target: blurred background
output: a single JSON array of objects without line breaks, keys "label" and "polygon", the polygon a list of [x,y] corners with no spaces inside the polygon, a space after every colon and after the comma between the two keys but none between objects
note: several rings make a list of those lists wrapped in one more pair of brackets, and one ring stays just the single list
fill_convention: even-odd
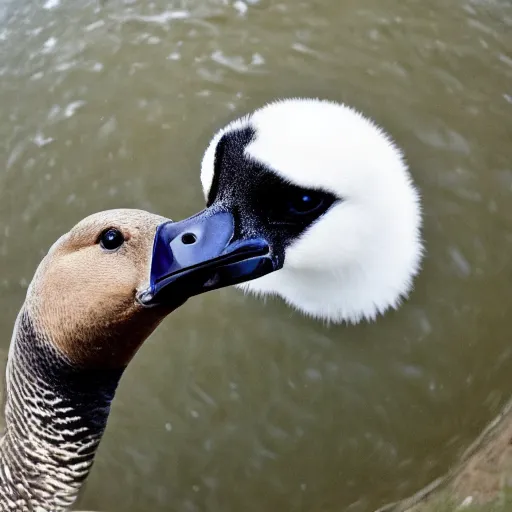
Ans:
[{"label": "blurred background", "polygon": [[0,0],[0,306],[1,356],[4,363],[13,325],[35,268],[51,244],[77,221],[94,211],[122,207],[144,208],[180,220],[204,207],[199,178],[201,156],[213,132],[229,121],[279,96],[316,96],[349,103],[384,125],[404,150],[423,197],[428,256],[413,295],[403,307],[371,325],[329,327],[301,317],[278,301],[259,302],[231,288],[194,298],[167,320],[139,353],[121,383],[107,430],[80,507],[108,511],[243,512],[280,511],[365,512],[411,493],[446,471],[512,393],[512,279],[512,5],[506,0],[259,0],[122,1],[118,0]]}]

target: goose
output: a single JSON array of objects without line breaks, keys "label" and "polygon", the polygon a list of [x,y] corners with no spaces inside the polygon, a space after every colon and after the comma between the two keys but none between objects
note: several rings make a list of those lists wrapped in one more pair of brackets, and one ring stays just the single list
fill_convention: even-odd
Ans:
[{"label": "goose", "polygon": [[278,296],[291,306],[308,316],[335,323],[357,323],[363,320],[372,321],[390,309],[396,309],[412,290],[414,278],[420,270],[424,249],[421,232],[422,222],[420,195],[412,180],[403,153],[389,135],[373,121],[351,107],[331,101],[311,98],[293,98],[274,101],[247,115],[231,122],[213,136],[204,154],[201,165],[201,181],[207,208],[184,222],[187,230],[204,232],[217,215],[230,215],[234,226],[234,236],[239,243],[259,244],[268,251],[261,266],[262,275],[238,282],[237,287],[260,296]]},{"label": "goose", "polygon": [[[219,252],[219,239],[215,235],[216,222],[212,223],[212,233],[205,233],[200,244],[191,244],[193,233],[174,233],[172,220],[138,210],[111,210],[92,215],[80,222],[54,244],[36,270],[15,324],[8,355],[5,379],[5,430],[0,440],[0,510],[21,512],[66,511],[73,505],[92,466],[95,454],[106,427],[112,399],[124,370],[144,341],[166,316],[194,295],[263,275],[260,264],[251,263],[252,259],[265,261],[261,248],[250,243],[224,244]],[[224,233],[228,232],[229,219],[219,215],[218,220]]]}]

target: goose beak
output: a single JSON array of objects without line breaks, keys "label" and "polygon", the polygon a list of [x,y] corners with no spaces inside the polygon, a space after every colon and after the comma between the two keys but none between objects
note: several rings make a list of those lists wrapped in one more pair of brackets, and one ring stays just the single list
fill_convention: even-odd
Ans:
[{"label": "goose beak", "polygon": [[168,221],[158,226],[154,241],[150,275],[150,285],[147,290],[139,294],[138,299],[143,306],[151,306],[177,299],[184,301],[193,296],[220,288],[237,284],[260,277],[278,269],[277,259],[272,256],[269,243],[262,238],[247,238],[235,239],[235,222],[232,214],[225,211],[213,211],[209,208],[185,220],[178,222]]}]

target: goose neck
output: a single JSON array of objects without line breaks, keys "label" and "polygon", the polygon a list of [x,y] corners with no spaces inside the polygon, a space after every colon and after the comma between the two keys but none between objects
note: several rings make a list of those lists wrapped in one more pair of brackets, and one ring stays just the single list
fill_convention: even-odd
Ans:
[{"label": "goose neck", "polygon": [[0,442],[0,510],[29,512],[50,510],[57,512],[69,510],[75,501],[92,465],[95,454],[106,426],[112,400],[123,370],[87,370],[76,367],[54,348],[49,337],[36,329],[29,313],[25,308],[19,314],[10,347],[6,375],[5,404],[5,432]]}]

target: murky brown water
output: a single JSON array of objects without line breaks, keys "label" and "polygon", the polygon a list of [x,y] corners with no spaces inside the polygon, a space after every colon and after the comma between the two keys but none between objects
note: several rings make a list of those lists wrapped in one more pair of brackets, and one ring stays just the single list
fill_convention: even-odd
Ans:
[{"label": "murky brown water", "polygon": [[512,7],[509,1],[378,0],[252,1],[191,0],[173,4],[166,2],[47,0],[1,0],[0,9],[0,325],[4,351],[8,345],[13,322],[35,267],[51,243],[79,219],[94,211],[117,207],[139,207],[181,219],[203,207],[198,175],[200,160],[211,133],[230,119],[280,95],[314,95],[345,101],[362,109],[386,127],[405,149],[424,198],[428,258],[412,299],[402,308],[371,325],[328,328],[300,317],[275,300],[264,304],[230,289],[193,299],[167,321],[140,353],[122,382],[108,429],[81,506],[106,511],[246,512],[277,511],[363,512],[413,492],[446,469],[512,393]]}]

